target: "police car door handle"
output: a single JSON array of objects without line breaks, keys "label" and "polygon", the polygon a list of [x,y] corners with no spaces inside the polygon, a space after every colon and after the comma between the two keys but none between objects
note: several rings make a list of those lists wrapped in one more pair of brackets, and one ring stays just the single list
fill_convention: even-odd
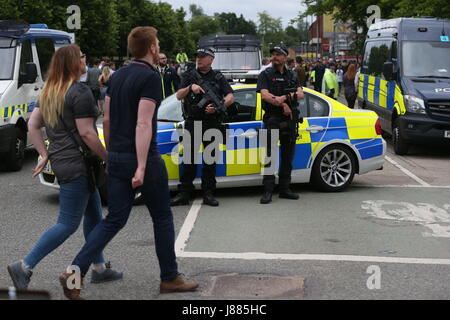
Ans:
[{"label": "police car door handle", "polygon": [[238,137],[243,137],[249,139],[251,139],[257,137],[258,134],[257,131],[249,130],[242,134],[238,135]]},{"label": "police car door handle", "polygon": [[313,126],[308,127],[306,130],[313,133],[317,133],[317,132],[325,130],[324,129],[324,127],[320,126],[313,125]]}]

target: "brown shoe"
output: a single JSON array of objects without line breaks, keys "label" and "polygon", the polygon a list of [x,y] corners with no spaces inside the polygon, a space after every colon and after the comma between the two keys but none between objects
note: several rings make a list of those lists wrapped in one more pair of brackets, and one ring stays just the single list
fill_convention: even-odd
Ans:
[{"label": "brown shoe", "polygon": [[[70,276],[74,273],[70,273],[64,272],[59,278],[60,283],[63,288],[64,295],[70,300],[85,300],[80,296],[81,290],[82,289],[69,289],[67,283],[68,285],[68,280]],[[83,281],[84,279],[82,277],[81,281],[81,285],[83,285]]]},{"label": "brown shoe", "polygon": [[195,291],[198,287],[199,286],[196,282],[183,279],[183,277],[179,275],[173,281],[165,282],[162,281],[160,284],[160,293],[165,293],[184,292]]}]

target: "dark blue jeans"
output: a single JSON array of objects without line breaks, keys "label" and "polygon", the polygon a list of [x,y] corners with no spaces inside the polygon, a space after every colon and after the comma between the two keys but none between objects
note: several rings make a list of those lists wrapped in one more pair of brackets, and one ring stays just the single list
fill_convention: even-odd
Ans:
[{"label": "dark blue jeans", "polygon": [[[131,182],[137,167],[136,154],[109,152],[108,157],[108,202],[109,212],[105,219],[97,225],[90,234],[84,246],[74,260],[72,264],[79,267],[83,277],[87,272],[90,265],[99,254],[119,231],[126,225],[133,203],[136,191],[132,187]],[[160,276],[162,281],[170,281],[176,278],[178,274],[175,251],[175,233],[172,213],[170,207],[170,199],[166,166],[157,151],[149,153],[145,174],[144,183],[140,189],[153,221],[156,251],[159,262],[161,272]]]},{"label": "dark blue jeans", "polygon": [[[84,235],[86,239],[95,226],[102,220],[102,211],[101,202],[98,190],[92,193],[89,191],[88,180],[86,176],[81,176],[71,181],[60,185],[60,192],[59,196],[60,206],[60,211],[57,223],[46,231],[41,237],[32,250],[23,260],[30,268],[34,268],[42,259],[52,252],[68,239],[78,228],[84,215],[83,226]],[[98,264],[104,263],[103,255],[100,251],[94,258],[93,263]]]}]

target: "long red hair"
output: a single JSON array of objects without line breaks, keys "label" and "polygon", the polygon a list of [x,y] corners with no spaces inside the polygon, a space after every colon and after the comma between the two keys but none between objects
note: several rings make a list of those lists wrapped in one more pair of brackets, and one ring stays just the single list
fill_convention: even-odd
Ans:
[{"label": "long red hair", "polygon": [[354,64],[350,64],[346,73],[345,76],[347,79],[348,80],[354,81],[356,74],[356,65]]},{"label": "long red hair", "polygon": [[61,48],[56,51],[53,56],[48,71],[48,76],[43,89],[39,97],[39,107],[45,123],[51,127],[55,127],[58,122],[58,117],[62,114],[65,100],[65,96],[70,86],[80,78],[80,61],[81,57],[80,48],[76,45],[69,45]]}]

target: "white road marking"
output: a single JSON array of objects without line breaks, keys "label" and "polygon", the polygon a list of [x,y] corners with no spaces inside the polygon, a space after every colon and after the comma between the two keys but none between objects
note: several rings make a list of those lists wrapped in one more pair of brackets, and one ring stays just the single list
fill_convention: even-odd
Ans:
[{"label": "white road marking", "polygon": [[202,201],[199,199],[194,201],[188,214],[180,231],[175,244],[175,251],[177,256],[184,252],[184,249],[189,239],[190,234],[192,231],[200,209]]},{"label": "white road marking", "polygon": [[421,185],[425,187],[430,187],[431,185],[426,182],[415,175],[411,172],[405,168],[403,167],[391,158],[387,156],[385,156],[385,159],[399,169],[408,176],[412,178],[414,180]]},{"label": "white road marking", "polygon": [[426,237],[433,237],[450,238],[450,204],[444,204],[442,208],[430,203],[419,203],[415,204],[406,202],[379,200],[368,200],[363,202],[361,207],[369,215],[379,219],[409,222],[413,222],[429,229],[431,232],[421,233]]},{"label": "white road marking", "polygon": [[436,186],[430,185],[426,186],[422,185],[373,185],[355,184],[351,184],[350,187],[355,187],[374,188],[435,188],[450,189],[450,186]]},{"label": "white road marking", "polygon": [[200,258],[223,259],[259,260],[292,260],[315,261],[337,261],[360,262],[389,263],[414,264],[446,265],[450,265],[450,259],[438,259],[416,258],[387,257],[375,256],[365,256],[343,255],[330,255],[308,254],[273,254],[253,252],[239,253],[209,252],[191,252],[185,251],[179,255],[179,257]]}]

